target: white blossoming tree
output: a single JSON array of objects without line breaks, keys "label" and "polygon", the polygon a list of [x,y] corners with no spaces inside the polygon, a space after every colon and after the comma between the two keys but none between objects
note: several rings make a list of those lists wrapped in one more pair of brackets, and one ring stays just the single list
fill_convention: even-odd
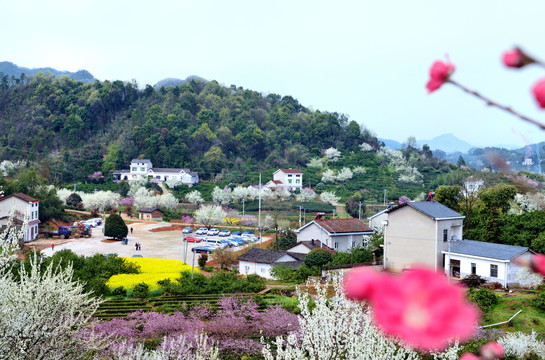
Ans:
[{"label": "white blossoming tree", "polygon": [[317,157],[315,157],[310,159],[309,163],[305,164],[308,166],[306,167],[315,168],[321,168],[323,165],[323,160]]},{"label": "white blossoming tree", "polygon": [[296,195],[296,200],[300,202],[309,202],[313,201],[316,197],[316,193],[310,188],[303,188],[300,192],[300,193]]},{"label": "white blossoming tree", "polygon": [[373,148],[370,144],[363,142],[360,146],[361,150],[365,152],[368,152],[373,150]]},{"label": "white blossoming tree", "polygon": [[195,211],[195,222],[202,224],[209,228],[213,225],[221,223],[222,219],[226,217],[226,213],[221,206],[217,205],[208,205],[206,204],[201,206],[198,210]]},{"label": "white blossoming tree", "polygon": [[347,300],[342,291],[341,277],[333,277],[333,283],[335,290],[335,295],[332,299],[327,296],[327,285],[323,285],[316,281],[310,281],[307,285],[316,289],[317,294],[313,299],[316,305],[313,311],[309,310],[310,295],[297,289],[297,293],[301,312],[299,334],[293,333],[286,338],[276,337],[276,357],[268,344],[263,347],[262,354],[266,360],[310,359],[315,360],[337,359],[356,360],[372,360],[376,359],[393,360],[414,360],[419,359],[418,354],[411,350],[403,348],[385,337],[372,325],[370,317],[362,304],[355,303]]},{"label": "white blossoming tree", "polygon": [[102,210],[112,209],[116,207],[121,199],[121,196],[117,193],[110,191],[98,191],[91,194],[82,193],[78,193],[81,197],[84,208],[89,210],[94,209],[104,209]]},{"label": "white blossoming tree", "polygon": [[182,185],[182,181],[180,179],[174,178],[169,177],[169,179],[164,183],[171,189],[172,189],[178,186]]},{"label": "white blossoming tree", "polygon": [[[69,196],[74,192],[68,189],[61,188],[56,190],[57,196],[58,198],[66,204],[66,202]],[[80,195],[81,198],[81,194],[77,194]]]},{"label": "white blossoming tree", "polygon": [[231,195],[233,200],[239,202],[240,202],[244,199],[247,199],[250,194],[250,192],[249,188],[242,186],[236,186],[232,191]]},{"label": "white blossoming tree", "polygon": [[339,172],[336,177],[336,180],[340,182],[343,182],[352,178],[353,176],[353,172],[349,169],[351,168],[343,167]]},{"label": "white blossoming tree", "polygon": [[332,205],[338,205],[340,198],[336,196],[337,195],[333,192],[328,192],[326,191],[320,194],[320,200],[325,203],[328,203]]},{"label": "white blossoming tree", "polygon": [[158,196],[159,201],[158,202],[158,207],[162,209],[176,209],[178,206],[179,202],[177,198],[173,195],[170,193],[164,195]]},{"label": "white blossoming tree", "polygon": [[25,161],[17,161],[13,162],[9,160],[3,160],[0,164],[0,175],[3,176],[11,176],[16,172],[21,169],[25,168]]},{"label": "white blossoming tree", "polygon": [[327,170],[323,171],[321,181],[324,183],[332,183],[336,181],[336,176],[333,170],[329,169],[325,169]]},{"label": "white blossoming tree", "polygon": [[331,147],[331,148],[326,149],[324,153],[329,162],[337,162],[341,155],[341,152],[335,148]]},{"label": "white blossoming tree", "polygon": [[198,190],[194,190],[185,195],[185,199],[192,204],[200,204],[204,203],[204,199],[203,199],[201,194]]},{"label": "white blossoming tree", "polygon": [[356,167],[352,170],[353,174],[365,174],[366,172],[366,168],[362,166],[358,166]]},{"label": "white blossoming tree", "polygon": [[225,205],[229,204],[232,200],[232,196],[231,191],[230,189],[226,190],[227,189],[221,189],[217,186],[213,189],[212,194],[212,198],[213,202],[214,202],[221,205]]}]

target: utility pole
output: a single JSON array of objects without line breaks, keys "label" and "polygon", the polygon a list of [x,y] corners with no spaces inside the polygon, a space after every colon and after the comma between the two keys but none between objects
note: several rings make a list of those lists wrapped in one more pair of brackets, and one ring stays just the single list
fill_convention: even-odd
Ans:
[{"label": "utility pole", "polygon": [[75,183],[73,184],[74,188],[74,192],[76,192],[76,188],[77,184]]},{"label": "utility pole", "polygon": [[359,210],[358,214],[359,216],[359,220],[361,220],[361,209],[362,203],[361,201],[357,204],[359,204]]},{"label": "utility pole", "polygon": [[182,237],[183,255],[183,259],[184,263],[186,263],[187,247],[187,242],[186,240],[185,235],[182,231]]},{"label": "utility pole", "polygon": [[301,227],[301,214],[302,206],[299,206],[299,227]]},{"label": "utility pole", "polygon": [[245,214],[245,210],[244,206],[245,202],[245,198],[242,198],[243,213],[242,215],[244,216]]},{"label": "utility pole", "polygon": [[262,193],[261,184],[261,172],[259,175],[259,192],[258,211],[258,228],[259,232],[260,248],[262,248],[262,242],[261,223],[261,191]]},{"label": "utility pole", "polygon": [[384,206],[386,206],[387,191],[387,189],[384,189]]},{"label": "utility pole", "polygon": [[191,278],[193,281],[194,267],[195,257],[195,253],[194,249],[192,249],[193,255],[192,265]]}]

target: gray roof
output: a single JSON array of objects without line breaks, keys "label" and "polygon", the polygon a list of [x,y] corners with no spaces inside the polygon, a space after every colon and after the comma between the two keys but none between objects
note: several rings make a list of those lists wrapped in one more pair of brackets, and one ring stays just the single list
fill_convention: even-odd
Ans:
[{"label": "gray roof", "polygon": [[[529,250],[528,247],[515,246],[502,244],[484,242],[469,240],[462,240],[451,247],[451,254],[457,254],[477,256],[486,258],[502,260],[510,260],[519,255]],[[448,251],[443,251],[443,253],[448,253]]]},{"label": "gray roof", "polygon": [[147,163],[151,164],[151,161],[148,159],[133,159],[132,158],[131,163],[136,162],[143,163]]},{"label": "gray roof", "polygon": [[421,202],[407,202],[403,204],[386,211],[390,213],[406,206],[409,206],[416,210],[425,214],[435,219],[461,218],[464,218],[464,216],[449,208],[441,204],[436,201],[425,201]]},{"label": "gray roof", "polygon": [[155,208],[142,208],[137,210],[139,211],[137,212],[146,213],[153,213],[151,212],[158,210],[156,211],[160,211],[163,212],[159,209]]},{"label": "gray roof", "polygon": [[249,249],[250,250],[238,257],[238,261],[245,261],[261,263],[272,264],[283,256],[288,255],[292,256],[295,260],[299,260],[293,254],[282,251],[268,250],[256,248]]},{"label": "gray roof", "polygon": [[178,173],[180,172],[184,169],[174,168],[152,168],[150,169],[154,172],[161,172]]}]

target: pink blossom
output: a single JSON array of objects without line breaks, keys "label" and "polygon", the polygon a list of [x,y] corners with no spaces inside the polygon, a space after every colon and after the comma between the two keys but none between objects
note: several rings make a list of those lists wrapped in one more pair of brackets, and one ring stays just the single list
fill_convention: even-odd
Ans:
[{"label": "pink blossom", "polygon": [[462,288],[449,282],[445,276],[427,269],[417,268],[403,273],[399,276],[383,274],[373,274],[372,270],[359,270],[346,278],[347,282],[345,286],[349,298],[360,300],[368,300],[373,310],[374,321],[384,332],[424,351],[443,350],[453,338],[462,341],[471,338],[480,315],[477,308],[465,299],[465,294]]},{"label": "pink blossom", "polygon": [[491,360],[503,357],[504,355],[504,350],[501,344],[500,344],[496,342],[490,342],[482,346],[480,351],[483,358],[483,359],[489,359]]},{"label": "pink blossom", "polygon": [[544,78],[535,83],[532,89],[532,91],[534,95],[536,100],[541,108],[545,108],[545,78]]},{"label": "pink blossom", "polygon": [[532,256],[531,261],[531,267],[533,271],[545,276],[545,255],[536,254]]},{"label": "pink blossom", "polygon": [[476,355],[469,353],[465,353],[458,359],[461,360],[479,360],[479,359]]},{"label": "pink blossom", "polygon": [[429,71],[430,75],[430,79],[426,86],[428,93],[430,93],[440,88],[442,84],[448,81],[450,76],[455,70],[455,66],[449,63],[445,63],[439,60],[434,62]]},{"label": "pink blossom", "polygon": [[502,59],[504,64],[509,67],[519,68],[523,66],[524,66],[522,55],[521,51],[518,49],[515,49],[504,52],[503,55]]}]

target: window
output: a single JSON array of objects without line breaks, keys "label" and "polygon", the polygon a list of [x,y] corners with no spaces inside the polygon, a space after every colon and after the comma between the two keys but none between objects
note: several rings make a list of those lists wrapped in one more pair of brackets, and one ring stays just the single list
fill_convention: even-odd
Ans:
[{"label": "window", "polygon": [[296,179],[296,184],[300,184],[300,179]]},{"label": "window", "polygon": [[136,172],[138,170],[137,167],[132,167],[132,170],[130,171]]},{"label": "window", "polygon": [[356,246],[356,242],[354,241],[352,241],[352,248],[355,248]]},{"label": "window", "polygon": [[336,241],[334,245],[335,250],[338,250],[338,244]]},{"label": "window", "polygon": [[291,184],[292,182],[292,180],[290,179],[288,179],[288,183]]},{"label": "window", "polygon": [[495,265],[491,264],[490,267],[490,277],[498,278],[498,265]]},{"label": "window", "polygon": [[146,170],[145,167],[141,167],[140,170],[140,171],[144,172]]},{"label": "window", "polygon": [[250,270],[250,266],[245,266],[245,271],[249,271]]},{"label": "window", "polygon": [[444,229],[443,232],[443,242],[447,242],[448,240],[448,229]]},{"label": "window", "polygon": [[476,275],[476,263],[471,263],[471,273],[472,275]]},{"label": "window", "polygon": [[265,268],[261,268],[261,272],[264,273],[266,272],[266,269]]}]

